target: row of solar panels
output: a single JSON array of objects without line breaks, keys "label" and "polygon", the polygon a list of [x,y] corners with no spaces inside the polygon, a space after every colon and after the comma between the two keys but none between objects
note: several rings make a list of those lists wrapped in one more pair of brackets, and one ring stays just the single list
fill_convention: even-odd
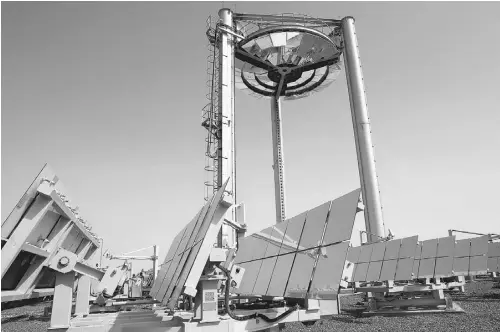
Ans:
[{"label": "row of solar panels", "polygon": [[223,196],[227,181],[214,195],[209,198],[207,202],[191,221],[191,222],[180,231],[174,239],[150,292],[150,296],[160,301],[173,309],[180,295],[188,289],[195,292],[198,281],[202,274],[203,269],[209,257],[213,245],[216,241],[218,233],[222,226],[223,217],[229,206],[222,203]]},{"label": "row of solar panels", "polygon": [[348,281],[361,282],[372,282],[392,280],[410,280],[420,278],[436,278],[484,274],[499,271],[500,249],[500,243],[489,243],[489,237],[485,236],[469,239],[458,240],[453,236],[427,240],[419,242],[417,236],[394,240],[356,247],[350,249],[347,258],[348,262],[353,263],[352,274]]},{"label": "row of solar panels", "polygon": [[360,190],[358,189],[335,200],[327,202],[317,207],[292,218],[251,235],[240,241],[235,263],[245,269],[243,278],[235,293],[246,294],[304,298],[308,293],[310,298],[331,298],[337,294],[344,267],[347,252],[360,196]]}]

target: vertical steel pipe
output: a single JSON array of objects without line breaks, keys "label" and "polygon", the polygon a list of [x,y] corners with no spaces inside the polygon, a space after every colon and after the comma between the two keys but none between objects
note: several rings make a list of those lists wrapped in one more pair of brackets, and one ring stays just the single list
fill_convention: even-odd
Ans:
[{"label": "vertical steel pipe", "polygon": [[364,85],[358,46],[353,17],[346,17],[342,19],[342,29],[344,44],[344,58],[351,110],[354,132],[360,178],[362,190],[363,202],[365,206],[364,213],[368,241],[373,242],[385,236],[384,224],[383,219],[378,182],[376,173],[374,153]]},{"label": "vertical steel pipe", "polygon": [[[233,36],[226,32],[220,30],[219,53],[219,94],[218,117],[219,121],[218,154],[218,162],[217,189],[219,189],[229,176],[230,180],[226,187],[225,199],[235,205],[236,173],[235,159],[234,104],[234,53]],[[232,29],[233,25],[233,12],[227,8],[223,8],[218,12],[221,23],[224,24],[226,29]],[[221,228],[217,238],[217,245],[222,248],[223,240],[223,230],[234,232],[231,227]],[[224,218],[235,222],[235,213],[234,209],[230,209]]]},{"label": "vertical steel pipe", "polygon": [[[218,165],[218,188],[230,177],[231,179],[226,188],[227,193],[226,198],[234,203],[234,158],[233,144],[234,140],[233,119],[234,112],[233,108],[234,78],[233,68],[234,54],[233,37],[224,31],[220,31],[219,58],[219,104],[218,110],[219,128]],[[230,9],[224,8],[219,11],[219,16],[223,24],[229,27],[233,27],[233,14]]]},{"label": "vertical steel pipe", "polygon": [[159,253],[159,247],[156,245],[154,245],[153,248],[153,280],[157,279],[155,278],[157,277],[159,264],[158,265]]},{"label": "vertical steel pipe", "polygon": [[281,112],[281,101],[279,97],[271,97],[272,138],[273,148],[273,167],[274,171],[275,193],[276,224],[285,220],[286,216],[285,203],[285,187],[284,166],[283,143]]}]

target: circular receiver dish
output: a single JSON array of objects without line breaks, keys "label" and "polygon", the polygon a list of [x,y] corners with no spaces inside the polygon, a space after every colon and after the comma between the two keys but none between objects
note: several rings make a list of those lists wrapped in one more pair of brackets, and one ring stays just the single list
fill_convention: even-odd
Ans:
[{"label": "circular receiver dish", "polygon": [[235,48],[235,84],[237,88],[259,96],[270,97],[274,96],[289,99],[303,98],[312,92],[322,90],[333,82],[337,77],[341,69],[340,64],[340,56],[342,52],[342,42],[339,29],[335,29],[328,35],[308,27],[288,25],[289,26],[273,26],[258,30],[239,42]]}]

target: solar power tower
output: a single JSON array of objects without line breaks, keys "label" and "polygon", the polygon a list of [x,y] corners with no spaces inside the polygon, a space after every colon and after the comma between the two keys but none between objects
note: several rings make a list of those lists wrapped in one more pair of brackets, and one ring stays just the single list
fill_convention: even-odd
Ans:
[{"label": "solar power tower", "polygon": [[207,163],[205,168],[210,175],[206,183],[207,187],[206,198],[217,191],[225,178],[232,178],[226,190],[227,196],[235,203],[236,176],[234,128],[235,104],[234,88],[238,88],[258,98],[266,98],[270,100],[273,146],[273,162],[275,189],[276,223],[286,221],[285,164],[282,127],[282,100],[292,100],[306,97],[327,87],[339,76],[342,66],[342,55],[346,73],[362,194],[367,237],[368,242],[379,241],[385,234],[379,190],[376,172],[373,147],[359,52],[353,17],[346,17],[341,20],[315,18],[294,14],[270,15],[238,14],[228,9],[220,9],[218,23],[207,31],[211,52],[208,69],[209,103],[203,110],[203,125],[207,130]]}]

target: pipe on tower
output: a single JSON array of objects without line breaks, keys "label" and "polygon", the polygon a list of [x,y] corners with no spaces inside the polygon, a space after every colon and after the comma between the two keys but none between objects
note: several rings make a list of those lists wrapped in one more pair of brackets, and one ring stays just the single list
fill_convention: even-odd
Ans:
[{"label": "pipe on tower", "polygon": [[374,151],[373,146],[364,84],[357,39],[353,17],[344,17],[341,24],[344,43],[344,51],[343,51],[352,117],[360,178],[363,201],[365,207],[364,212],[365,222],[368,242],[374,242],[385,236],[384,224],[378,182],[375,165]]}]

